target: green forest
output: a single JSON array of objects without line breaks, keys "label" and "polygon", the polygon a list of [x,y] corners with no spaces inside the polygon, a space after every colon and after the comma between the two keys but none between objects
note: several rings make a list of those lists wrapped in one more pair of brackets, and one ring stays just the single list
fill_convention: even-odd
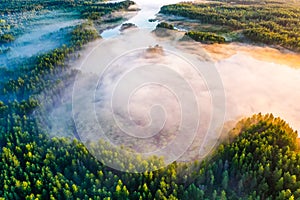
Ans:
[{"label": "green forest", "polygon": [[17,12],[35,11],[48,9],[46,10],[66,9],[73,8],[84,13],[88,13],[97,12],[101,15],[122,8],[126,8],[123,6],[134,3],[127,0],[117,3],[113,3],[99,4],[99,0],[49,0],[45,1],[41,0],[0,0],[0,14],[9,14]]},{"label": "green forest", "polygon": [[297,149],[297,132],[293,131],[284,121],[271,115],[263,115],[259,114],[247,119],[241,120],[230,133],[230,140],[219,146],[212,157],[201,162],[196,161],[191,163],[173,163],[167,167],[153,172],[135,173],[127,173],[114,170],[104,166],[92,156],[81,142],[75,139],[71,140],[67,138],[50,138],[39,128],[39,124],[29,116],[31,111],[39,105],[33,98],[27,101],[6,103],[1,102],[0,106],[1,112],[1,144],[2,148],[0,168],[1,172],[0,178],[1,186],[0,196],[4,199],[225,199],[278,199],[283,200],[300,198],[300,166],[300,155]]},{"label": "green forest", "polygon": [[[16,69],[0,68],[1,81],[0,92],[0,199],[26,199],[30,200],[35,199],[51,200],[58,199],[106,199],[143,200],[154,199],[158,200],[195,199],[221,200],[232,199],[247,199],[251,200],[270,199],[287,200],[300,199],[300,156],[296,131],[292,130],[286,122],[270,114],[266,115],[258,114],[240,121],[229,133],[230,137],[223,141],[210,157],[200,161],[196,160],[189,163],[175,162],[167,167],[152,172],[136,173],[128,173],[117,171],[105,166],[96,159],[78,139],[50,137],[38,120],[34,117],[33,112],[37,109],[47,110],[42,105],[38,97],[43,96],[43,100],[49,104],[60,97],[61,92],[78,71],[72,69],[66,64],[68,59],[76,57],[76,53],[87,43],[100,37],[97,31],[93,29],[93,20],[111,12],[128,8],[133,2],[129,1],[104,5],[95,5],[93,1],[51,0],[47,1],[29,0],[0,0],[1,13],[10,13],[15,11],[16,7],[20,11],[28,11],[56,6],[63,1],[65,6],[88,5],[79,9],[85,22],[75,27],[67,37],[69,42],[59,48],[31,59]],[[298,42],[296,46],[289,46],[294,43],[277,43],[288,48],[299,49],[299,26],[279,26],[286,32],[287,41],[297,38]],[[200,6],[189,4],[182,4],[162,8],[162,12],[173,13],[172,9],[176,9],[180,16],[184,13],[190,17],[193,9],[205,9]],[[224,42],[221,36],[213,34],[196,33],[200,41],[206,41],[206,36],[210,42],[214,37],[217,42]],[[217,12],[229,12],[231,6],[226,3],[215,3],[215,8],[222,8]],[[9,42],[14,38],[9,36],[1,36],[0,42]],[[288,23],[299,23],[299,18],[295,18],[297,8],[291,15],[294,21]],[[164,161],[160,160],[149,160],[150,164],[160,165]],[[200,19],[206,18],[198,12],[194,16]],[[255,9],[250,5],[240,5],[246,9]],[[246,37],[248,31],[257,29],[253,28],[244,29]],[[163,23],[162,26],[173,29],[174,27]],[[261,20],[256,26],[262,26],[263,22],[269,22]],[[294,27],[295,36],[291,35],[293,31],[289,27]],[[280,19],[291,19],[284,16]],[[108,156],[114,155],[107,151]],[[280,5],[276,1],[273,5]],[[220,19],[215,17],[216,23]],[[260,35],[257,40],[261,42]],[[240,12],[237,8],[236,15]],[[251,22],[247,19],[244,23]],[[287,5],[286,9],[292,9]],[[270,6],[269,12],[273,12]]]},{"label": "green forest", "polygon": [[199,23],[204,24],[220,25],[228,28],[228,31],[235,35],[235,40],[239,41],[261,43],[270,45],[281,46],[294,51],[300,51],[300,5],[299,1],[264,0],[265,1],[223,1],[219,1],[204,3],[182,3],[165,6],[161,8],[160,13],[165,14],[187,17],[187,18],[199,20]]}]

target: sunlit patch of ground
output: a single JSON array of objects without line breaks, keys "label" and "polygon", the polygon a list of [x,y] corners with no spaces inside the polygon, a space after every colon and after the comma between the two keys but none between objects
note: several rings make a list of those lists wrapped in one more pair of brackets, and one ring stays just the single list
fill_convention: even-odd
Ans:
[{"label": "sunlit patch of ground", "polygon": [[291,52],[286,50],[279,50],[274,48],[268,47],[264,47],[249,45],[238,43],[233,43],[229,44],[219,44],[207,45],[203,45],[203,48],[216,60],[221,60],[230,57],[238,52],[242,52],[248,54],[254,58],[263,61],[285,65],[295,68],[300,68],[300,54],[298,53]]},{"label": "sunlit patch of ground", "polygon": [[[300,53],[295,53],[290,51],[283,48],[278,47],[260,46],[242,43],[234,42],[227,44],[219,44],[207,45],[203,44],[201,47],[205,49],[212,57],[216,61],[230,57],[238,52],[242,52],[248,54],[257,59],[263,61],[285,65],[295,68],[300,68]],[[203,24],[198,20],[190,19],[182,17],[176,16],[170,15],[172,16],[160,14],[157,16],[157,20],[161,21],[165,21],[175,26],[175,28],[183,32],[191,30],[207,32],[211,32],[219,34],[226,38],[226,41],[240,41],[236,40],[240,35],[240,31],[233,31],[230,27],[208,24]]]}]

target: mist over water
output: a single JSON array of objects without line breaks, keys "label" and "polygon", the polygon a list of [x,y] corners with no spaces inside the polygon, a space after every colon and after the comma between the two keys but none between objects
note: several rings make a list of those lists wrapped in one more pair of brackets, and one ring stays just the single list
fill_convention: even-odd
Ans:
[{"label": "mist over water", "polygon": [[[151,152],[157,149],[167,149],[164,153],[158,154],[165,156],[172,155],[168,161],[173,162],[174,158],[184,161],[192,160],[199,156],[203,157],[208,154],[219,138],[224,123],[229,121],[237,122],[240,118],[247,117],[257,113],[271,113],[284,119],[296,130],[300,130],[300,106],[298,102],[300,98],[300,70],[284,65],[258,60],[243,52],[238,52],[229,57],[214,61],[198,42],[179,42],[180,36],[175,35],[165,38],[159,38],[145,30],[126,32],[118,37],[110,40],[105,40],[94,46],[92,53],[83,53],[82,60],[84,64],[78,69],[82,72],[77,77],[74,88],[69,88],[65,96],[64,104],[54,108],[49,122],[53,125],[52,134],[63,133],[73,134],[66,125],[71,121],[69,116],[73,115],[77,130],[82,141],[104,139],[115,145],[124,145],[136,151],[143,153]],[[180,56],[185,57],[193,63],[197,63],[200,74],[187,62],[181,61]],[[158,44],[162,47],[163,51],[147,52],[147,48]],[[180,149],[184,154],[174,151],[180,146],[180,141],[187,141],[186,148]],[[183,104],[189,100],[195,100],[194,104],[190,103],[186,110],[182,109]],[[186,137],[171,143],[183,130]],[[181,129],[182,114],[186,114],[185,123],[185,129]],[[169,54],[168,49],[177,52],[179,57]],[[208,75],[211,68],[215,69],[217,74]],[[223,85],[214,84],[219,77]],[[214,104],[212,93],[218,98]],[[174,148],[168,149],[168,144],[173,144]],[[225,99],[220,98],[224,91]],[[223,111],[225,115],[224,121],[222,117]],[[225,104],[223,109],[221,100]]]},{"label": "mist over water", "polygon": [[273,113],[273,115],[280,117],[288,122],[291,126],[293,128],[300,131],[300,107],[299,103],[300,97],[300,70],[283,65],[267,62],[257,60],[250,56],[244,53],[238,53],[227,59],[221,60],[216,63],[217,68],[223,81],[226,95],[226,106],[227,110],[226,115],[226,120],[235,120],[240,117],[250,116],[255,113]]},{"label": "mist over water", "polygon": [[[139,28],[132,31],[127,30],[120,35],[119,27],[106,31],[102,35],[105,39],[95,43],[85,51],[81,52],[81,59],[73,66],[80,71],[77,77],[73,87],[67,88],[60,103],[56,103],[49,114],[48,123],[52,135],[73,136],[74,130],[74,123],[79,139],[84,142],[93,141],[103,139],[114,145],[127,147],[142,154],[164,156],[167,163],[177,160],[188,161],[208,155],[219,139],[224,123],[237,121],[244,117],[249,117],[260,112],[263,114],[270,113],[287,121],[296,130],[300,131],[300,106],[298,102],[300,98],[300,70],[293,66],[284,65],[277,59],[273,62],[263,61],[251,56],[251,51],[257,51],[249,45],[245,46],[248,52],[232,50],[232,55],[228,56],[228,52],[216,51],[212,45],[209,51],[205,51],[202,44],[191,41],[179,41],[183,34],[178,32],[168,32],[167,37],[157,37],[147,29],[155,24],[146,21],[157,13],[163,2],[138,1],[137,3],[143,10],[128,22],[135,23]],[[158,49],[152,48],[156,45],[160,45]],[[223,45],[230,51],[230,46]],[[260,58],[264,57],[263,53]]]}]

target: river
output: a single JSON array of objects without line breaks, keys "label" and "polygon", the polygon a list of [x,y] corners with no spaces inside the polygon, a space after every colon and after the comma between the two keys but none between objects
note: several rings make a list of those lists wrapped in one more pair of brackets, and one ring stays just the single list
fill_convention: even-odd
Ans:
[{"label": "river", "polygon": [[[137,14],[137,15],[123,23],[132,23],[134,24],[141,29],[147,29],[152,30],[156,27],[157,23],[158,22],[149,22],[149,19],[155,19],[156,15],[159,12],[160,8],[164,5],[177,3],[182,1],[178,0],[157,0],[153,1],[149,0],[136,0],[135,2],[140,10]],[[121,25],[111,29],[106,30],[100,35],[104,38],[110,38],[115,37],[120,34],[120,29]],[[117,1],[112,1],[115,2],[119,2]]]}]

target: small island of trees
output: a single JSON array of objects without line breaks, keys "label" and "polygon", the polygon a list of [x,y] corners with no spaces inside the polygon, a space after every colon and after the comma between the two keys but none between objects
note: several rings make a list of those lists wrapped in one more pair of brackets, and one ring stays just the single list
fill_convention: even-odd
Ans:
[{"label": "small island of trees", "polygon": [[11,34],[4,34],[0,36],[0,44],[3,43],[8,43],[15,40],[14,36]]},{"label": "small island of trees", "polygon": [[192,31],[188,31],[190,32],[185,33],[185,35],[195,40],[196,41],[210,44],[217,43],[225,43],[225,38],[212,33],[204,32]]},{"label": "small island of trees", "polygon": [[160,28],[164,28],[172,30],[174,30],[174,26],[171,24],[169,24],[165,22],[161,22],[155,27]]}]

